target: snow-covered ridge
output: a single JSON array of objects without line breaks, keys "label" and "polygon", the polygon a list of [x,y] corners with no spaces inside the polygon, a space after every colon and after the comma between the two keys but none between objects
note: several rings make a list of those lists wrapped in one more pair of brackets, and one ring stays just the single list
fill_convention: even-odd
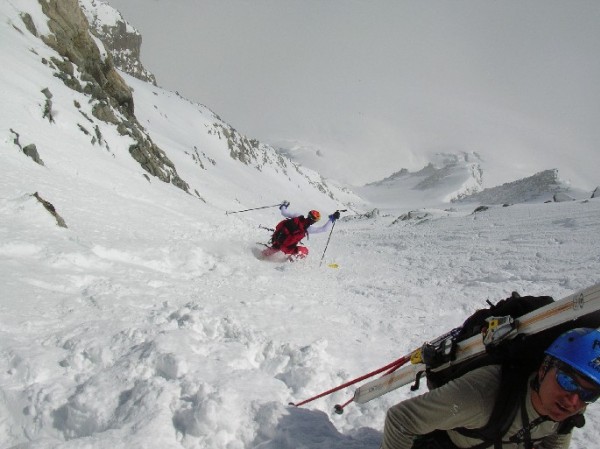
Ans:
[{"label": "snow-covered ridge", "polygon": [[508,204],[521,203],[533,201],[541,202],[546,201],[551,201],[558,193],[572,193],[577,196],[579,192],[572,191],[565,183],[560,180],[558,170],[552,169],[538,173],[530,177],[504,184],[500,186],[485,189],[482,191],[457,199],[470,202],[477,202],[481,204]]},{"label": "snow-covered ridge", "polygon": [[95,29],[100,30],[104,27],[114,27],[123,22],[126,32],[134,34],[139,34],[139,32],[130,24],[124,19],[121,13],[105,2],[101,0],[78,0],[82,10],[86,16],[91,26]]},{"label": "snow-covered ridge", "polygon": [[489,188],[483,188],[484,171],[481,166],[481,160],[476,153],[462,153],[458,154],[437,154],[427,166],[415,172],[403,169],[380,181],[372,183],[355,190],[370,201],[383,206],[400,205],[408,209],[431,207],[446,207],[450,204],[470,203],[487,204],[512,204],[532,202],[561,201],[568,199],[582,199],[592,197],[592,193],[573,188],[561,179],[557,169],[549,169],[525,178]]},{"label": "snow-covered ridge", "polygon": [[100,0],[78,0],[81,7],[90,25],[90,30],[94,36],[100,39],[112,57],[117,68],[137,78],[156,84],[155,76],[142,65],[141,57],[142,36],[134,27],[125,20],[119,12],[106,3]]},{"label": "snow-covered ridge", "polygon": [[380,181],[368,184],[361,188],[356,188],[357,192],[373,202],[379,203],[384,206],[401,205],[407,208],[424,207],[431,205],[439,206],[482,190],[482,180],[483,174],[480,164],[480,159],[477,153],[461,153],[455,154],[439,153],[433,157],[429,164],[420,170],[413,172],[403,169]]}]

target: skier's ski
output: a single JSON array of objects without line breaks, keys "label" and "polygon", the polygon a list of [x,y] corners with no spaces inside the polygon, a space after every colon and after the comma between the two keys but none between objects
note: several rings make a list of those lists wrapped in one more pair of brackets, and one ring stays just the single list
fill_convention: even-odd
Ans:
[{"label": "skier's ski", "polygon": [[[572,321],[573,327],[600,327],[600,284],[596,284],[524,315],[510,322],[510,330],[506,333],[507,328],[502,325],[501,320],[497,327],[485,335],[476,335],[458,343],[454,359],[431,370],[435,372],[485,354],[487,344],[496,345],[501,340],[512,339],[519,335],[525,336],[535,334]],[[411,352],[411,364],[402,367],[395,371],[367,383],[356,389],[353,400],[357,403],[365,403],[386,393],[412,382],[426,371],[420,353],[421,347]],[[434,340],[438,342],[442,341],[453,331]]]},{"label": "skier's ski", "polygon": [[280,252],[276,251],[274,252],[266,251],[269,247],[267,244],[257,243],[257,246],[251,248],[252,253],[256,259],[263,261],[279,264],[289,262],[288,256]]}]

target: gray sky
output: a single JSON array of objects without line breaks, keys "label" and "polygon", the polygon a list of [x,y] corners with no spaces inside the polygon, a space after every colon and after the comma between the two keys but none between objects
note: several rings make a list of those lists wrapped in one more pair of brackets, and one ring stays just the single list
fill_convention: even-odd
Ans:
[{"label": "gray sky", "polygon": [[419,169],[430,153],[438,151],[478,151],[491,166],[506,168],[507,173],[488,173],[488,185],[505,182],[548,168],[559,168],[562,176],[583,187],[592,188],[600,183],[600,17],[600,0],[447,0],[107,0],[143,34],[142,61],[156,76],[160,85],[207,106],[242,133],[266,142],[299,141],[322,149],[336,165],[327,173],[357,184],[382,178],[402,168]]}]

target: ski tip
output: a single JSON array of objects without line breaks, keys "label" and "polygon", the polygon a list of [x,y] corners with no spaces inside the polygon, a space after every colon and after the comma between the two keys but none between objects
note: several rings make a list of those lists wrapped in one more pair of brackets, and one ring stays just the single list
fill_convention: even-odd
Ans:
[{"label": "ski tip", "polygon": [[336,263],[331,263],[327,265],[329,268],[333,268],[335,269],[339,268],[339,265]]}]

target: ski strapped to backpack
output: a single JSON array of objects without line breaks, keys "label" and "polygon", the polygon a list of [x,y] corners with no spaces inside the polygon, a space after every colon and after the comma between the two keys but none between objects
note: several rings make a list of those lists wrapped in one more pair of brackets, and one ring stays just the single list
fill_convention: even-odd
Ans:
[{"label": "ski strapped to backpack", "polygon": [[477,312],[467,319],[463,325],[414,350],[401,359],[410,361],[394,370],[357,388],[353,397],[354,402],[362,404],[407,384],[414,383],[411,389],[418,390],[421,377],[426,375],[430,389],[434,388],[471,370],[485,365],[510,363],[534,371],[541,361],[545,350],[555,338],[568,330],[579,327],[600,328],[600,283],[556,301],[549,297],[520,297],[516,294],[492,307]]}]

